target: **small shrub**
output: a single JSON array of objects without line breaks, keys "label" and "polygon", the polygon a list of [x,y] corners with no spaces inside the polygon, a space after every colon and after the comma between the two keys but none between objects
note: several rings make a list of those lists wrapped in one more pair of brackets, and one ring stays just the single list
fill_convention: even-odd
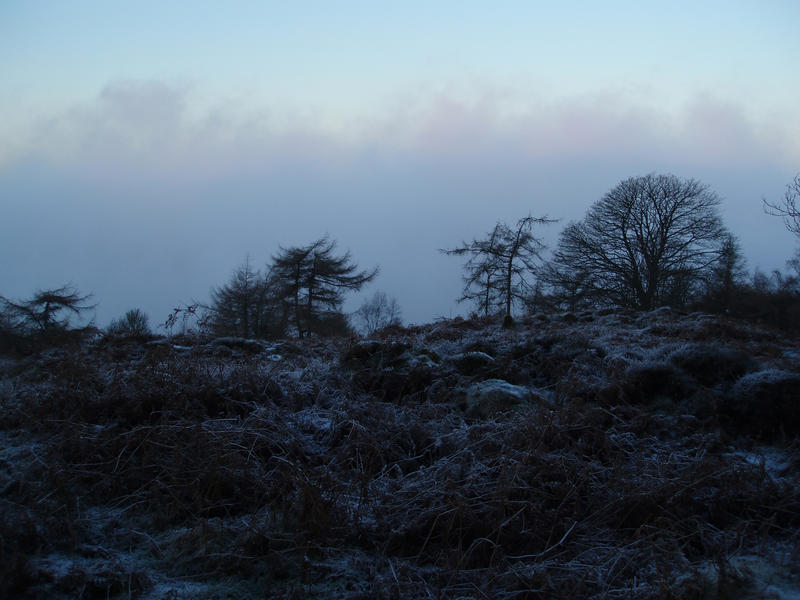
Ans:
[{"label": "small shrub", "polygon": [[148,321],[148,316],[144,312],[137,308],[128,310],[123,317],[113,320],[106,331],[112,335],[117,335],[143,337],[150,336],[151,332]]},{"label": "small shrub", "polygon": [[693,383],[678,369],[674,365],[664,362],[646,362],[630,367],[625,374],[625,382],[623,386],[623,394],[625,399],[633,404],[650,403],[659,399],[667,398],[671,400],[680,400],[688,396],[695,389]]},{"label": "small shrub", "polygon": [[761,438],[769,439],[800,435],[800,374],[776,369],[768,369],[745,375],[731,389],[729,400],[720,406],[721,417],[724,425],[737,432],[749,433]]},{"label": "small shrub", "polygon": [[718,383],[735,381],[742,376],[755,368],[755,362],[750,355],[742,350],[730,348],[721,348],[706,344],[697,343],[684,346],[670,353],[667,357],[669,361],[703,385],[713,385]]}]

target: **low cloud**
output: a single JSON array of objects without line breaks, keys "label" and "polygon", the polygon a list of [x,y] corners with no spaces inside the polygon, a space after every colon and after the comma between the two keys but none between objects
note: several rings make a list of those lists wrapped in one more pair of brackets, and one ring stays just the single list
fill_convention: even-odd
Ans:
[{"label": "low cloud", "polygon": [[94,101],[39,121],[25,143],[27,156],[74,163],[87,162],[117,163],[121,166],[172,169],[203,167],[214,170],[245,170],[256,164],[265,167],[288,160],[320,161],[338,164],[369,151],[384,154],[459,158],[498,152],[521,154],[525,159],[647,156],[655,161],[679,157],[708,164],[759,161],[784,165],[800,163],[800,144],[788,116],[757,120],[748,116],[745,107],[704,94],[695,95],[676,110],[630,102],[623,93],[608,93],[546,101],[541,98],[527,102],[517,95],[487,89],[467,100],[447,91],[413,96],[408,104],[366,116],[341,116],[334,126],[308,111],[285,115],[273,109],[245,109],[234,101],[199,107],[199,93],[189,84],[171,84],[159,81],[129,81],[107,85]]},{"label": "low cloud", "polygon": [[[758,120],[743,106],[701,94],[673,110],[628,101],[624,93],[610,93],[558,100],[526,99],[512,91],[488,89],[466,98],[448,91],[412,95],[370,115],[321,117],[310,111],[284,115],[272,108],[246,108],[239,100],[203,104],[200,92],[188,84],[142,81],[110,84],[92,101],[44,119],[1,154],[0,188],[9,200],[0,233],[0,253],[13,258],[0,268],[0,280],[10,282],[3,295],[24,296],[38,286],[59,285],[69,280],[98,296],[101,323],[137,305],[161,320],[176,302],[206,298],[209,286],[221,284],[248,252],[258,264],[282,245],[303,243],[328,231],[366,267],[381,264],[382,274],[374,286],[395,295],[411,321],[427,320],[462,309],[452,304],[460,289],[459,263],[435,251],[488,231],[497,219],[513,220],[530,212],[574,220],[621,178],[654,171],[696,177],[710,184],[725,198],[726,221],[741,238],[753,266],[778,267],[790,254],[793,239],[760,211],[760,196],[777,197],[800,163],[800,139],[779,116]],[[560,225],[542,234],[554,243]]]}]

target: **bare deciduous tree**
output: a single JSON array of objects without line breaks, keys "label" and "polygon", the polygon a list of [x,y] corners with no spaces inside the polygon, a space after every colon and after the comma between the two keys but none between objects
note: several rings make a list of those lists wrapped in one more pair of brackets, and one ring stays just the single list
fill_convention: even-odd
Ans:
[{"label": "bare deciduous tree", "polygon": [[678,304],[686,302],[719,259],[727,233],[718,212],[719,199],[707,186],[694,179],[680,179],[673,175],[648,175],[624,180],[591,207],[582,221],[569,224],[563,231],[551,265],[554,273],[567,282],[573,281],[572,274],[582,279],[581,295],[594,303],[618,305],[647,310],[663,304]]},{"label": "bare deciduous tree", "polygon": [[379,291],[374,293],[372,297],[364,301],[355,313],[355,317],[359,322],[361,330],[368,336],[378,330],[391,325],[400,325],[402,322],[400,309],[396,299],[392,297],[388,297],[386,293]]},{"label": "bare deciduous tree", "polygon": [[765,212],[771,215],[782,217],[788,230],[800,238],[800,173],[787,186],[782,202],[778,203],[771,203],[764,198],[762,201]]}]

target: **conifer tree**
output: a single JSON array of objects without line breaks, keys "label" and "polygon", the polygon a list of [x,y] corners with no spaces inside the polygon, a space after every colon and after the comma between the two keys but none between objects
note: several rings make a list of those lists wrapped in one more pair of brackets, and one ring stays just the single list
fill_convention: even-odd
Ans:
[{"label": "conifer tree", "polygon": [[299,338],[312,333],[342,332],[346,327],[346,320],[340,311],[346,291],[357,291],[377,275],[378,269],[359,271],[357,265],[353,263],[349,251],[339,256],[335,255],[336,242],[325,236],[308,245],[300,247],[281,248],[279,252],[273,259],[273,273],[280,297],[287,305]]}]

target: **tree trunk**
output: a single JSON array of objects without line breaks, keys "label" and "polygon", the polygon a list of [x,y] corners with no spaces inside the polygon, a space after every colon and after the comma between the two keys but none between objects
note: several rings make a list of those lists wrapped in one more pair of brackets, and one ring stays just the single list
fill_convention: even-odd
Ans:
[{"label": "tree trunk", "polygon": [[512,282],[513,264],[513,256],[509,258],[508,263],[506,277],[506,319],[508,319],[511,315],[512,290],[511,286]]},{"label": "tree trunk", "polygon": [[303,337],[303,332],[301,324],[300,309],[300,301],[299,297],[300,293],[300,265],[298,265],[295,272],[294,293],[294,304],[295,318],[298,336],[301,340]]}]

